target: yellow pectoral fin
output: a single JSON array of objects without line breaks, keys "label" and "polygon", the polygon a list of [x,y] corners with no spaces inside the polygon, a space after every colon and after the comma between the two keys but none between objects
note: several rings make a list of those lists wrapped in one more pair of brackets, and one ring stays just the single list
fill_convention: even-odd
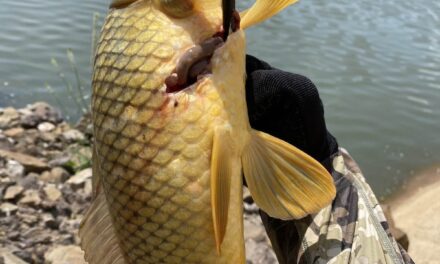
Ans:
[{"label": "yellow pectoral fin", "polygon": [[217,252],[220,255],[220,250],[226,231],[227,224],[231,189],[231,182],[234,172],[234,162],[230,147],[231,138],[228,130],[223,128],[218,128],[214,133],[212,154],[211,161],[211,199],[213,222]]},{"label": "yellow pectoral fin", "polygon": [[253,198],[260,208],[274,218],[278,218],[283,220],[298,219],[312,213],[315,213],[330,203],[333,199],[335,195],[335,188],[332,177],[328,172],[321,164],[305,153],[284,141],[265,133],[253,130],[251,142],[245,150],[242,156],[242,161],[243,169],[247,184]]},{"label": "yellow pectoral fin", "polygon": [[273,16],[284,9],[289,5],[296,3],[299,0],[256,0],[256,3],[250,8],[240,13],[241,18],[241,29],[245,29],[252,26],[257,24]]}]

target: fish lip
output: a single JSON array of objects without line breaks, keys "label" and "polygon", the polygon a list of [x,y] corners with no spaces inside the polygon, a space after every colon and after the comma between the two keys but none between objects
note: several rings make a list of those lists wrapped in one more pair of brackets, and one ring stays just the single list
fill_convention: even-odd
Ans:
[{"label": "fish lip", "polygon": [[[209,63],[205,63],[208,71],[210,71],[210,61],[218,49],[224,45],[228,40],[229,36],[237,32],[240,28],[240,15],[235,8],[235,0],[222,0],[223,16],[223,24],[219,31],[217,32],[211,37],[205,40],[184,52],[180,57],[175,69],[165,80],[166,93],[175,93],[189,88],[194,84],[198,84],[200,79],[205,79],[202,75],[206,75],[206,70],[200,67],[195,70],[197,74],[191,74],[191,70],[206,59]],[[191,53],[193,49],[199,49],[199,51],[195,51],[195,55]]]},{"label": "fish lip", "polygon": [[[173,88],[166,85],[166,91],[167,93],[178,94],[196,90],[198,86],[207,80],[213,78],[213,73],[211,68],[209,72],[205,72],[198,75],[197,76],[196,80],[190,84],[183,87],[177,87],[177,89],[173,89]],[[238,30],[235,31],[230,33],[230,34],[227,41],[222,43],[216,47],[212,54],[210,58],[210,67],[212,66],[211,63],[212,59],[217,57],[222,56],[221,54],[223,46],[228,42],[231,37],[237,35],[235,34],[239,34]]]},{"label": "fish lip", "polygon": [[184,87],[178,88],[179,87],[172,89],[174,88],[166,86],[166,93],[171,94],[178,94],[185,93],[189,91],[193,91],[197,89],[198,86],[213,76],[213,73],[211,72],[207,73],[205,73],[198,76],[196,81]]},{"label": "fish lip", "polygon": [[223,45],[224,43],[221,37],[216,34],[215,35],[207,39],[187,50],[181,55],[173,72],[165,79],[166,93],[175,93],[188,88],[195,83],[205,75],[211,71],[211,59],[217,49]]}]

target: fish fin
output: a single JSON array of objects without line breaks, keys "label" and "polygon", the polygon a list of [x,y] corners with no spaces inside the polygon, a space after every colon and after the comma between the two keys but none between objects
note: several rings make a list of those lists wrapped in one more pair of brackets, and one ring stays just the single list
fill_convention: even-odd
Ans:
[{"label": "fish fin", "polygon": [[243,30],[257,24],[267,19],[268,19],[276,14],[281,11],[289,5],[296,3],[299,0],[256,0],[256,3],[250,8],[240,13],[241,19],[240,25]]},{"label": "fish fin", "polygon": [[309,214],[317,212],[331,202],[335,195],[335,187],[332,178],[328,172],[319,162],[300,150],[284,141],[263,132],[252,130],[251,141],[244,151],[242,157],[243,170],[247,184],[253,198],[258,206],[272,217],[284,220],[299,219]]},{"label": "fish fin", "polygon": [[108,263],[109,264],[126,264],[112,222],[104,192],[99,192],[99,193],[88,210],[80,225],[79,234],[81,241],[80,245],[85,252],[85,260],[90,264]]},{"label": "fish fin", "polygon": [[217,128],[214,133],[213,140],[213,144],[211,160],[211,199],[213,222],[217,253],[220,255],[221,246],[226,232],[230,199],[231,186],[231,182],[234,171],[234,162],[231,153],[231,149],[228,143],[232,141],[228,130],[224,128]]},{"label": "fish fin", "polygon": [[110,3],[110,8],[121,8],[129,5],[134,2],[139,1],[137,0],[112,0],[111,5]]},{"label": "fish fin", "polygon": [[98,155],[96,149],[96,145],[95,143],[93,147],[92,158],[92,198],[95,199],[100,191],[101,187],[101,178],[99,172],[99,167],[100,167],[98,159]]}]

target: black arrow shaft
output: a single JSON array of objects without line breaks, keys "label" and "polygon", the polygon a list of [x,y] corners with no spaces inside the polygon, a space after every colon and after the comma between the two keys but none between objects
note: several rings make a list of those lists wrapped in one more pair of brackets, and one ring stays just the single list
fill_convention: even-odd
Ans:
[{"label": "black arrow shaft", "polygon": [[231,25],[233,17],[233,12],[235,9],[235,0],[222,0],[223,18],[223,27],[224,31],[223,40],[226,41],[229,34],[230,28],[231,30]]}]

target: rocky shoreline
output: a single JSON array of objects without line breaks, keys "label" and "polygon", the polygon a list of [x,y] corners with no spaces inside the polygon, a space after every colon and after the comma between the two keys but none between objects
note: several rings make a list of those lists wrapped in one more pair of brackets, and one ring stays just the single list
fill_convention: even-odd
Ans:
[{"label": "rocky shoreline", "polygon": [[[58,110],[44,102],[38,102],[18,110],[12,107],[0,108],[0,264],[47,263],[70,263],[78,264],[85,263],[79,244],[78,232],[79,224],[91,201],[91,149],[92,131],[89,123],[85,117],[75,126],[68,125]],[[245,194],[245,230],[247,264],[268,264],[277,262],[258,214],[258,209],[249,196]]]}]

